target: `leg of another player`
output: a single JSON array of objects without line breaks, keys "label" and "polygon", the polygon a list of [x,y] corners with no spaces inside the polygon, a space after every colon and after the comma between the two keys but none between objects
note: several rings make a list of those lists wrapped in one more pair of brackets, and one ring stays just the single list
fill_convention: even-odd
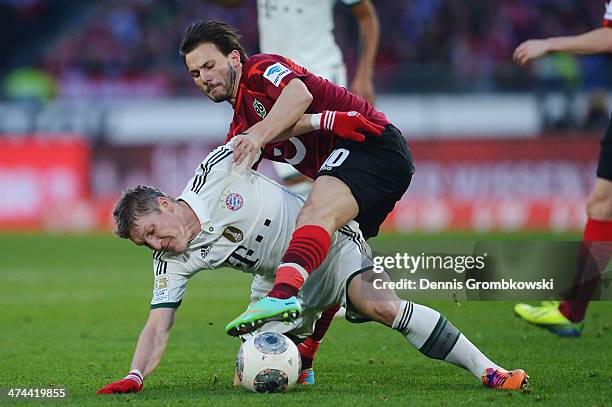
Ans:
[{"label": "leg of another player", "polygon": [[612,252],[612,181],[602,178],[597,178],[594,189],[589,196],[587,202],[587,222],[577,259],[573,287],[566,300],[561,302],[545,302],[537,306],[521,303],[515,305],[514,310],[517,315],[528,322],[546,329],[562,337],[579,337],[584,329],[584,319],[588,305],[601,279],[601,275],[610,260]]},{"label": "leg of another player", "polygon": [[602,273],[610,260],[612,249],[612,181],[597,177],[594,189],[589,196],[587,202],[587,215],[588,219],[583,238],[583,246],[579,263],[575,281],[575,291],[571,301],[563,301],[559,307],[560,312],[571,321],[575,323],[581,322],[584,318],[588,304],[599,281]]},{"label": "leg of another player", "polygon": [[302,360],[302,370],[300,374],[299,383],[308,385],[316,383],[313,369],[313,363],[321,342],[333,320],[335,315],[340,308],[338,304],[324,311],[315,324],[314,333],[297,346]]},{"label": "leg of another player", "polygon": [[338,178],[330,176],[321,176],[314,182],[313,187],[303,207],[298,215],[296,226],[298,228],[308,225],[317,225],[324,228],[330,236],[340,227],[357,216],[359,209],[357,202],[348,186]]},{"label": "leg of another player", "polygon": [[370,271],[352,279],[348,288],[348,296],[351,303],[358,312],[399,332],[417,349],[426,356],[435,359],[443,360],[469,370],[476,377],[487,387],[517,390],[521,389],[527,380],[527,376],[523,370],[506,371],[490,360],[442,315],[429,307],[399,299],[393,290],[375,288],[374,281],[379,279],[378,288],[383,281],[391,281],[386,273],[377,273]]},{"label": "leg of another player", "polygon": [[337,178],[329,176],[321,176],[314,182],[313,187],[303,207],[298,215],[297,224],[288,247],[277,270],[274,286],[268,297],[285,299],[295,296],[311,272],[320,266],[326,257],[330,246],[330,236],[340,227],[357,216],[359,209],[357,202],[346,184]]},{"label": "leg of another player", "polygon": [[597,177],[594,188],[587,200],[587,214],[588,218],[600,221],[612,221],[612,180],[609,180]]}]

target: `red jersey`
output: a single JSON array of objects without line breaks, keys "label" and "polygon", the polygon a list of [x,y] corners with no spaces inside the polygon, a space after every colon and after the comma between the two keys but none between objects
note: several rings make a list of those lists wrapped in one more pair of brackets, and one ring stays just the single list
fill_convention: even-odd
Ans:
[{"label": "red jersey", "polygon": [[[319,113],[325,110],[346,112],[357,111],[372,122],[384,126],[390,123],[384,115],[363,99],[351,93],[346,89],[313,74],[289,59],[278,55],[268,54],[259,54],[251,56],[243,66],[236,100],[233,119],[227,136],[226,142],[263,119],[272,108],[284,87],[294,78],[302,80],[312,95],[314,100],[304,113],[310,114]],[[329,155],[338,137],[329,131],[317,130],[290,139],[286,141],[269,143],[264,148],[263,157],[275,161],[289,163],[304,175],[314,179],[319,169]]]},{"label": "red jersey", "polygon": [[606,10],[603,19],[603,24],[604,26],[612,28],[612,1],[607,1],[605,4]]}]

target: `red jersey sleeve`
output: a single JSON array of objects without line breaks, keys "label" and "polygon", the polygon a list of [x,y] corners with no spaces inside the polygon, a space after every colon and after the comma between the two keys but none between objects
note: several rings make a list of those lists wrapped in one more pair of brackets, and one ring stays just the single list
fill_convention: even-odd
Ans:
[{"label": "red jersey sleeve", "polygon": [[234,121],[233,120],[230,124],[228,132],[226,136],[225,143],[226,143],[230,140],[236,135],[238,130],[240,130],[236,128],[238,127]]},{"label": "red jersey sleeve", "polygon": [[283,88],[294,78],[304,78],[306,75],[306,70],[289,59],[278,55],[270,54],[257,54],[249,58],[248,65],[246,71],[246,81],[248,89],[264,94],[275,100],[278,98]]},{"label": "red jersey sleeve", "polygon": [[612,28],[612,1],[609,1],[605,3],[606,10],[603,19],[603,26]]}]

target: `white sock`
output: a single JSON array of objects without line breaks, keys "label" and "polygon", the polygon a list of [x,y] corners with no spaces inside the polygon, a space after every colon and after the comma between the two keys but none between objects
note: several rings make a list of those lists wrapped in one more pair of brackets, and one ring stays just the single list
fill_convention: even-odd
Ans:
[{"label": "white sock", "polygon": [[480,378],[486,368],[501,368],[489,359],[462,334],[440,313],[428,307],[407,301],[402,301],[399,306],[398,313],[393,323],[392,328],[401,332],[412,345],[425,355],[431,358],[443,360],[469,370],[475,377]]},{"label": "white sock", "polygon": [[460,337],[455,345],[444,360],[448,362],[464,368],[468,370],[476,377],[480,379],[486,368],[503,369],[488,358],[461,333]]}]

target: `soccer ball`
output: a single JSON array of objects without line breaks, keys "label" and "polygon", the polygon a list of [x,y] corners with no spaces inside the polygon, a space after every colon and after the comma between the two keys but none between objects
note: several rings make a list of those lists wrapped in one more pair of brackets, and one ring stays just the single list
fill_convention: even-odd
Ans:
[{"label": "soccer ball", "polygon": [[237,372],[243,386],[249,390],[261,393],[270,393],[283,392],[289,389],[297,382],[301,368],[301,359],[296,345],[285,335],[271,332],[265,332],[254,335],[241,345],[237,358]]}]

